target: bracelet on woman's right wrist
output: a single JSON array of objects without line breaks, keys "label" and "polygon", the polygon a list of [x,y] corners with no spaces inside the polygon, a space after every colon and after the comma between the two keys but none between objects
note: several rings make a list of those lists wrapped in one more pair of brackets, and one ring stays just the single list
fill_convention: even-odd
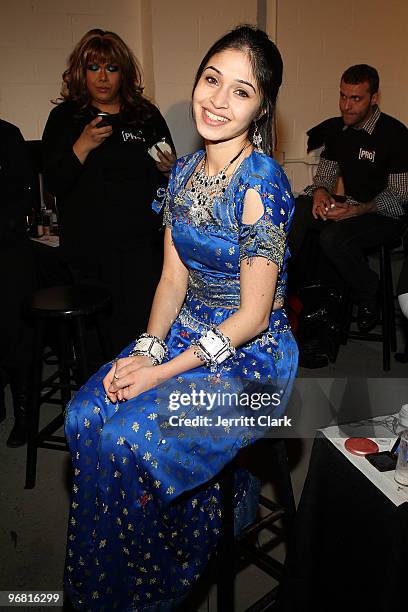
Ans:
[{"label": "bracelet on woman's right wrist", "polygon": [[128,356],[148,356],[154,366],[161,364],[168,352],[168,349],[164,341],[159,337],[146,333],[142,333],[136,341],[134,347]]}]

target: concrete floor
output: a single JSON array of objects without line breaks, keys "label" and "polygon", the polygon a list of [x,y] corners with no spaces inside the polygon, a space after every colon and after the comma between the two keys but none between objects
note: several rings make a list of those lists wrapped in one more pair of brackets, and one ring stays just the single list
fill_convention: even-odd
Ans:
[{"label": "concrete floor", "polygon": [[[58,591],[62,589],[61,580],[64,560],[66,527],[69,501],[69,459],[67,453],[43,449],[39,450],[36,487],[32,490],[24,490],[26,448],[10,449],[4,444],[11,426],[11,396],[7,395],[8,419],[0,425],[0,506],[1,510],[0,533],[0,591],[13,590],[37,590]],[[392,359],[391,373],[382,372],[381,345],[377,343],[350,341],[340,351],[337,362],[319,370],[300,369],[289,410],[297,422],[297,432],[289,443],[291,455],[293,483],[296,499],[299,499],[308,465],[314,428],[339,420],[343,422],[355,420],[376,414],[388,414],[398,411],[402,403],[408,402],[408,364],[399,364]],[[243,610],[258,597],[271,588],[271,579],[251,567],[244,571],[237,581],[237,612]],[[200,604],[200,612],[216,612],[214,590]],[[282,557],[285,549],[281,546],[277,554]],[[400,335],[398,348],[402,349],[403,341]],[[33,607],[26,609],[41,610],[47,608]],[[50,415],[56,407],[49,407]]]}]

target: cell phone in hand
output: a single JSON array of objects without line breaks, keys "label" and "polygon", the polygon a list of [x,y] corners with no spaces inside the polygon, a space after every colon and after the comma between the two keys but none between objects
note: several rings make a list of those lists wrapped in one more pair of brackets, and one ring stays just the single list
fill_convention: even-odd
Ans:
[{"label": "cell phone in hand", "polygon": [[111,126],[110,115],[109,113],[104,112],[100,111],[102,112],[98,112],[97,115],[98,117],[102,117],[102,119],[96,126],[97,128],[108,127],[106,126]]},{"label": "cell phone in hand", "polygon": [[161,161],[158,155],[158,150],[163,153],[172,153],[172,150],[169,144],[164,140],[160,140],[148,149],[148,153],[156,162],[160,162]]},{"label": "cell phone in hand", "polygon": [[398,438],[390,451],[384,451],[365,455],[366,459],[378,470],[381,472],[390,471],[394,470],[396,467],[400,438]]}]

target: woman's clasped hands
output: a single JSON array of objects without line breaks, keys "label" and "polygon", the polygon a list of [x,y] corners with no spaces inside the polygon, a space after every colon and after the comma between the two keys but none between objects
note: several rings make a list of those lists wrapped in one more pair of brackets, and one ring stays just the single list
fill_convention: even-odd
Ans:
[{"label": "woman's clasped hands", "polygon": [[112,403],[131,399],[155,387],[160,383],[157,366],[153,366],[149,358],[144,356],[135,356],[118,359],[114,361],[110,370],[103,380],[103,385],[107,396]]}]

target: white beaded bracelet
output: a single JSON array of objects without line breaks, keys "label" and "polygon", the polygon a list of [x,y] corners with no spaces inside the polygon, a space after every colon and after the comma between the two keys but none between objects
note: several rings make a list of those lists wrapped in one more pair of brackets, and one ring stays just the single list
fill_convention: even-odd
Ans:
[{"label": "white beaded bracelet", "polygon": [[192,345],[196,345],[195,355],[200,358],[211,371],[215,372],[219,364],[235,354],[235,349],[231,344],[230,339],[223,334],[219,329],[213,328],[203,333],[199,339],[192,341]]},{"label": "white beaded bracelet", "polygon": [[145,333],[142,333],[137,340],[134,347],[128,356],[146,356],[150,358],[154,366],[161,364],[168,352],[168,349],[163,340],[156,336]]}]

